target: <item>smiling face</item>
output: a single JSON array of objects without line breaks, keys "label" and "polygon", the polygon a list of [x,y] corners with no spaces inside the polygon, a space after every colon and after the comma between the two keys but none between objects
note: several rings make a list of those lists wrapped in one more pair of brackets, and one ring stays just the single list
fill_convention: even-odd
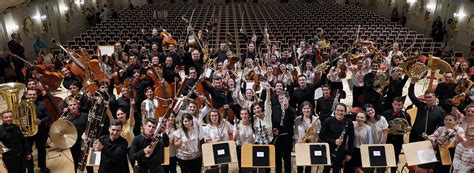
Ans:
[{"label": "smiling face", "polygon": [[303,105],[302,111],[304,116],[310,116],[311,114],[311,107],[309,105],[305,105],[304,107]]},{"label": "smiling face", "polygon": [[366,114],[365,114],[362,112],[361,112],[357,114],[356,117],[356,121],[359,123],[364,123],[366,120]]},{"label": "smiling face", "polygon": [[455,127],[456,123],[456,121],[454,117],[455,116],[451,116],[452,115],[448,116],[445,116],[444,121],[444,123],[447,128],[451,128]]},{"label": "smiling face", "polygon": [[340,121],[341,120],[343,120],[345,116],[346,111],[345,107],[341,105],[337,105],[335,109],[335,118]]},{"label": "smiling face", "polygon": [[147,121],[144,127],[145,131],[145,134],[148,135],[152,135],[154,132],[156,128],[156,124],[155,124],[151,122]]}]

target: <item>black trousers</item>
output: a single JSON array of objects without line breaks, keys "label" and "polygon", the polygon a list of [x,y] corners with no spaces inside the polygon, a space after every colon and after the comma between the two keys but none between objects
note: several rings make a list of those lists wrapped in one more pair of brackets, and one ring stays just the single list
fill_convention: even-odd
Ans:
[{"label": "black trousers", "polygon": [[282,173],[282,162],[283,160],[284,164],[285,173],[290,173],[292,172],[291,159],[291,153],[293,146],[293,140],[291,135],[281,135],[283,136],[278,136],[275,142],[275,149],[276,149],[275,153],[276,163],[275,161],[276,167],[276,173]]},{"label": "black trousers", "polygon": [[157,167],[152,169],[139,169],[138,173],[163,173],[164,171],[162,166],[161,165]]},{"label": "black trousers", "polygon": [[[13,154],[5,153],[2,156],[2,158],[8,172],[9,173],[26,173],[26,156],[22,154],[17,153]],[[15,151],[11,151],[9,152],[13,152]]]},{"label": "black trousers", "polygon": [[184,160],[178,159],[178,162],[181,169],[181,173],[200,173],[201,171],[202,161],[202,157],[197,158],[192,160]]},{"label": "black trousers", "polygon": [[178,160],[177,157],[170,157],[170,161],[169,165],[163,165],[164,171],[166,173],[177,173],[176,167],[177,169],[177,164]]},{"label": "black trousers", "polygon": [[[399,155],[400,155],[403,143],[403,135],[398,135],[388,134],[387,139],[387,144],[391,144],[394,146],[394,150],[396,161],[397,166],[399,162]],[[391,171],[392,173],[396,173],[397,169],[397,167],[395,167],[391,169]]]},{"label": "black trousers", "polygon": [[[32,148],[34,144],[36,148],[38,153],[38,167],[41,168],[45,168],[46,166],[46,143],[48,136],[49,131],[49,127],[40,126],[37,134],[33,136],[29,137],[26,138],[30,148],[32,149]],[[27,163],[28,172],[34,172],[34,166],[33,159],[29,160]]]},{"label": "black trousers", "polygon": [[311,166],[298,166],[297,168],[297,172],[300,173],[304,173],[302,172],[307,173],[311,173]]},{"label": "black trousers", "polygon": [[261,173],[270,173],[270,169],[268,168],[242,168],[241,165],[241,146],[237,146],[236,149],[237,147],[237,153],[238,159],[239,165],[238,163],[239,169],[239,173],[258,173],[256,172]]},{"label": "black trousers", "polygon": [[358,87],[354,86],[353,89],[353,99],[352,104],[353,106],[351,107],[362,107],[363,105],[363,98],[361,98],[362,96],[364,91],[364,87]]},{"label": "black trousers", "polygon": [[345,159],[346,152],[345,150],[341,148],[336,152],[335,151],[336,146],[331,146],[331,161],[332,165],[330,166],[325,166],[323,172],[324,173],[330,173],[331,168],[333,171],[333,173],[339,173],[343,164],[343,163]]}]

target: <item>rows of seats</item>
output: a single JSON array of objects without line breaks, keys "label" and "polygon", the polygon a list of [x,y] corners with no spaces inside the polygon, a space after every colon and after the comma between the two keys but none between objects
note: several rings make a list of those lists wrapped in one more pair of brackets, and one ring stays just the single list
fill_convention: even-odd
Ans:
[{"label": "rows of seats", "polygon": [[[218,3],[169,3],[151,4],[132,10],[128,9],[122,10],[119,14],[119,19],[110,19],[92,27],[67,43],[73,49],[79,48],[94,49],[100,45],[111,45],[116,42],[125,43],[126,40],[131,40],[135,43],[150,47],[143,39],[142,30],[149,34],[152,28],[164,28],[179,41],[184,41],[187,34],[186,30],[187,24],[182,20],[182,16],[191,21],[195,31],[205,28],[211,17],[216,15],[219,19],[216,26],[212,28],[210,47],[217,47],[219,42],[228,41],[227,33],[233,34],[235,38],[239,38],[238,33],[241,27],[249,36],[252,32],[261,36],[267,27],[271,38],[270,39],[282,49],[288,48],[302,40],[311,42],[317,28],[322,28],[325,32],[325,38],[332,43],[337,43],[343,48],[350,48],[357,37],[365,38],[375,42],[377,47],[381,49],[389,46],[395,42],[400,42],[402,50],[411,46],[421,48],[422,53],[426,54],[440,49],[442,43],[435,43],[432,39],[403,27],[365,9],[355,6],[328,3],[324,4],[311,4],[253,3],[232,3],[228,4]],[[169,13],[167,19],[157,19],[154,12],[165,10]],[[236,43],[238,50],[242,52],[246,51],[245,41],[241,38]]]}]

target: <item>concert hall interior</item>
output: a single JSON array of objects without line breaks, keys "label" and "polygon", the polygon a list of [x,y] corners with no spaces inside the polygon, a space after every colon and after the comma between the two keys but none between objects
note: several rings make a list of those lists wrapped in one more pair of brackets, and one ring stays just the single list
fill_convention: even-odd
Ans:
[{"label": "concert hall interior", "polygon": [[318,172],[399,172],[474,173],[474,66],[474,0],[174,0],[0,0],[0,11],[0,172],[22,173],[31,172],[49,173],[100,172],[134,173],[264,172]]}]

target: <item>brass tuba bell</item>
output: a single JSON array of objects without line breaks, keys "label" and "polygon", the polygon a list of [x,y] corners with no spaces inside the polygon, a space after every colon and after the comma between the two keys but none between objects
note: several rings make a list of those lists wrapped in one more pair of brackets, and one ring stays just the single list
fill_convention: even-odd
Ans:
[{"label": "brass tuba bell", "polygon": [[21,83],[10,82],[12,83],[8,83],[0,84],[0,93],[6,101],[7,106],[7,110],[12,111],[13,115],[13,123],[18,125],[25,136],[26,137],[34,136],[38,131],[38,125],[34,124],[34,123],[37,118],[36,111],[36,107],[34,103],[30,100],[21,100],[20,96],[20,92],[26,91],[26,86]]}]

